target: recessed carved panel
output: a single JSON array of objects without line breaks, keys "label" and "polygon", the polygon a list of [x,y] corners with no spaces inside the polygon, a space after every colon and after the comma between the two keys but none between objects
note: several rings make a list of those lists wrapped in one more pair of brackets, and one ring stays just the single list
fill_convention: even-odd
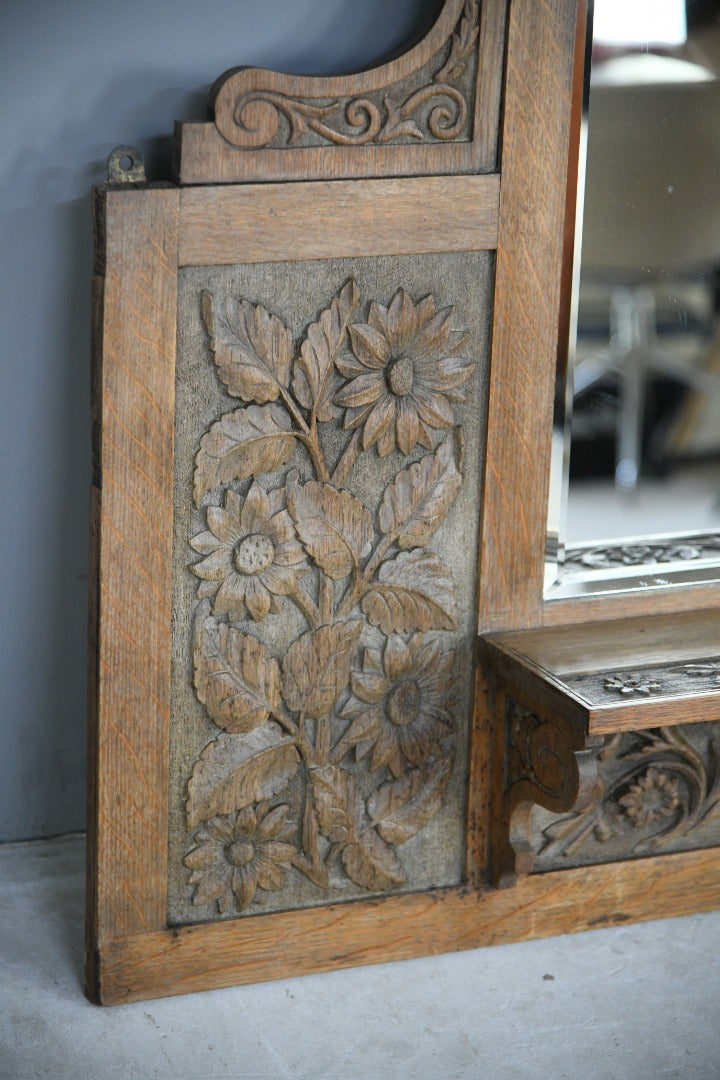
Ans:
[{"label": "recessed carved panel", "polygon": [[596,797],[582,812],[556,817],[536,808],[533,823],[533,846],[536,853],[535,868],[539,870],[601,862],[712,845],[720,843],[720,723],[707,723],[618,734],[607,738],[598,756],[599,780]]},{"label": "recessed carved panel", "polygon": [[[475,571],[465,528],[476,529],[466,467],[466,418],[479,419],[478,370],[484,363],[486,324],[469,292],[488,279],[486,255],[359,260],[354,264],[295,264],[186,271],[184,285],[191,316],[178,383],[174,615],[178,629],[174,663],[173,799],[170,856],[170,918],[183,922],[459,881],[462,867],[462,817]],[[457,263],[460,296],[446,296],[439,271],[447,261]],[[477,431],[470,431],[470,477],[479,480]],[[316,279],[317,306],[304,299],[308,272]]]}]

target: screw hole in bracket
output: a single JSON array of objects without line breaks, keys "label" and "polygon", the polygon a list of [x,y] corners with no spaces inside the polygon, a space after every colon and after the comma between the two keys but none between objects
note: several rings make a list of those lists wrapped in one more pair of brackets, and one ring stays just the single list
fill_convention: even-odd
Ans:
[{"label": "screw hole in bracket", "polygon": [[147,182],[143,158],[141,152],[137,147],[128,145],[119,145],[110,154],[107,161],[107,180],[109,184],[138,184]]}]

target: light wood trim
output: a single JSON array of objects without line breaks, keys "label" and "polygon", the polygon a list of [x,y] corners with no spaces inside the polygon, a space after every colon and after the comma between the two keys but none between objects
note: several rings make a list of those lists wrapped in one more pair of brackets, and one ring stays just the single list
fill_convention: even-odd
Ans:
[{"label": "light wood trim", "polygon": [[717,906],[720,877],[720,849],[699,851],[530,876],[509,890],[489,891],[454,889],[270,915],[174,929],[122,939],[107,944],[99,966],[99,1000],[107,1004],[396,960],[642,920],[712,910]]},{"label": "light wood trim", "polygon": [[611,734],[615,732],[717,721],[720,717],[720,691],[663,698],[656,697],[645,700],[639,700],[620,705],[595,705],[588,709],[588,734]]},{"label": "light wood trim", "polygon": [[543,560],[546,532],[552,409],[557,346],[575,43],[575,0],[551,0],[541,5],[532,0],[513,0],[510,10],[501,174],[500,219],[497,259],[481,553],[479,630],[538,626],[542,618]]},{"label": "light wood trim", "polygon": [[669,614],[720,608],[720,584],[697,584],[613,594],[580,597],[545,601],[542,613],[542,624],[547,627],[630,618],[660,614]]},{"label": "light wood trim", "polygon": [[101,423],[91,531],[95,625],[91,634],[89,847],[97,881],[89,880],[89,944],[166,926],[167,803],[169,714],[175,331],[178,192],[168,189],[151,191],[109,191],[100,197],[101,261],[105,261],[96,287],[95,363],[102,357],[102,370],[95,373],[94,410]]},{"label": "light wood trim", "polygon": [[434,143],[421,145],[344,147],[336,146],[300,147],[241,151],[230,147],[213,125],[206,123],[184,123],[176,128],[177,154],[181,163],[177,167],[178,181],[186,186],[204,183],[230,184],[251,182],[260,180],[292,181],[293,177],[334,180],[352,177],[393,177],[452,174],[490,171],[494,166],[494,153],[485,169],[474,143]]},{"label": "light wood trim", "polygon": [[537,701],[543,700],[549,709],[575,717],[591,735],[717,720],[720,715],[720,688],[692,687],[692,680],[674,693],[600,701],[577,684],[567,682],[577,675],[609,675],[632,666],[635,672],[661,667],[673,668],[688,662],[700,662],[717,652],[720,639],[720,613],[716,611],[674,613],[670,615],[534,629],[490,635],[480,642],[480,656],[505,679],[512,694],[526,688]]},{"label": "light wood trim", "polygon": [[505,35],[507,15],[507,0],[481,0],[479,58],[476,92],[473,139],[474,149],[474,172],[491,172],[496,170],[500,151],[498,135],[500,116],[500,107],[505,55]]},{"label": "light wood trim", "polygon": [[210,265],[338,257],[339,252],[345,257],[491,249],[497,245],[499,181],[498,175],[249,185],[221,188],[190,188],[181,190],[180,265]]},{"label": "light wood trim", "polygon": [[494,698],[494,686],[480,660],[480,650],[476,647],[474,659],[473,689],[468,751],[467,806],[465,868],[466,881],[471,885],[479,886],[486,878],[491,831],[490,814],[491,785],[493,770],[493,762],[496,756],[493,744],[496,726],[488,721],[493,714]]},{"label": "light wood trim", "polygon": [[491,635],[493,645],[505,649],[510,648],[529,659],[537,666],[562,678],[575,674],[608,671],[618,666],[626,667],[631,663],[646,667],[665,662],[670,658],[674,664],[720,652],[720,609],[701,612],[679,612],[668,618],[659,616],[600,623],[596,622]]}]

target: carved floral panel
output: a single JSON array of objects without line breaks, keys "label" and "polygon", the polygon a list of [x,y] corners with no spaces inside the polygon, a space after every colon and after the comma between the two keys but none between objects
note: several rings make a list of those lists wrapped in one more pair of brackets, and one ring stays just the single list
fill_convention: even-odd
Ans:
[{"label": "carved floral panel", "polygon": [[475,561],[489,272],[488,255],[470,254],[189,269],[182,276],[177,395],[173,623],[174,627],[169,916],[176,923],[304,906],[394,891],[457,884],[462,878],[467,729],[476,581]]},{"label": "carved floral panel", "polygon": [[533,829],[536,871],[713,846],[720,844],[720,722],[713,722],[610,735],[598,755],[598,781],[594,799],[584,811],[567,815],[552,815],[538,808],[534,812]]}]

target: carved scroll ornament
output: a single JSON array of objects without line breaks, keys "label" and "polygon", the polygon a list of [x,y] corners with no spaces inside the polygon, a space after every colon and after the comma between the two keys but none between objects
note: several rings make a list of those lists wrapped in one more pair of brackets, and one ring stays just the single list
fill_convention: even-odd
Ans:
[{"label": "carved scroll ornament", "polygon": [[581,856],[590,841],[613,847],[612,857],[647,854],[662,850],[677,840],[688,836],[701,825],[720,813],[720,743],[710,734],[703,754],[690,742],[682,726],[638,732],[628,732],[609,737],[598,756],[599,779],[597,792],[591,803],[582,810],[555,821],[543,829],[538,855],[549,857],[560,855],[571,858]]},{"label": "carved scroll ornament", "polygon": [[470,137],[469,126],[474,98],[475,48],[479,30],[479,0],[447,0],[434,27],[421,43],[397,60],[355,76],[302,78],[255,69],[236,69],[221,77],[214,91],[215,124],[222,136],[234,146],[243,149],[284,146],[387,144],[400,141],[443,142]]},{"label": "carved scroll ornament", "polygon": [[[388,304],[365,302],[350,278],[297,343],[279,317],[241,297],[204,291],[200,303],[218,378],[239,407],[229,408],[202,436],[195,461],[194,497],[208,527],[188,539],[197,559],[189,565],[198,582],[192,646],[195,694],[219,732],[196,759],[187,783],[186,822],[193,841],[184,858],[195,905],[216,904],[220,914],[250,908],[259,890],[281,891],[289,875],[301,873],[322,891],[339,875],[373,892],[394,889],[406,882],[400,847],[423,830],[440,809],[452,771],[458,695],[457,621],[454,584],[448,567],[427,545],[444,520],[462,484],[463,438],[452,411],[474,366],[451,307],[438,308],[432,296],[415,301],[401,288]],[[384,458],[396,451],[406,459],[372,509],[343,487],[361,454],[374,452]],[[300,611],[307,628],[277,657],[252,628],[289,605]],[[340,420],[345,433],[341,456],[331,461],[326,432],[337,431]],[[303,811],[294,821],[288,790],[300,786]],[[299,452],[314,478],[303,481],[293,459]]]},{"label": "carved scroll ornament", "polygon": [[545,718],[507,698],[505,703],[504,744],[504,768],[495,815],[495,838],[491,855],[491,877],[497,886],[506,887],[514,884],[519,876],[529,874],[533,868],[535,854],[531,833],[533,807],[540,806],[558,813],[570,810],[580,810],[590,804],[597,791],[597,754],[603,738],[585,736],[582,726],[561,715]]}]

